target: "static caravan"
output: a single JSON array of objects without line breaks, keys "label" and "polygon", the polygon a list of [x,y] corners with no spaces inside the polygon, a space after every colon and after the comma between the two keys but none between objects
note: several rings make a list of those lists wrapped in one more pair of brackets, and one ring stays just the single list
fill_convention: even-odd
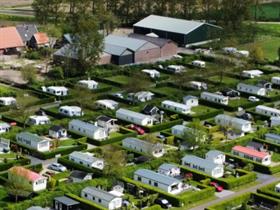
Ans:
[{"label": "static caravan", "polygon": [[277,76],[273,77],[272,78],[271,80],[272,84],[279,85],[280,85],[280,77],[275,77]]},{"label": "static caravan", "polygon": [[259,86],[252,85],[241,83],[240,82],[237,86],[237,90],[244,93],[252,94],[261,96],[265,96],[267,93],[266,89],[262,87],[257,87]]},{"label": "static caravan", "polygon": [[122,208],[122,198],[111,193],[95,187],[85,187],[81,192],[81,197],[85,199],[95,203],[104,207],[109,210],[120,209]]},{"label": "static caravan", "polygon": [[167,71],[173,73],[178,74],[176,73],[180,73],[186,68],[184,66],[174,65],[169,65],[166,69]]},{"label": "static caravan", "polygon": [[245,50],[239,50],[234,54],[238,57],[245,57],[245,58],[249,57],[250,53],[249,51]]},{"label": "static caravan", "polygon": [[223,48],[224,53],[229,54],[233,54],[237,53],[238,49],[237,51],[237,48],[231,47],[227,47]]},{"label": "static caravan", "polygon": [[269,133],[265,134],[265,140],[271,142],[275,144],[280,144],[280,135],[272,133]]},{"label": "static caravan", "polygon": [[238,145],[232,148],[232,154],[243,158],[258,162],[264,165],[270,165],[271,163],[271,156],[269,153],[261,151],[256,150],[251,148]]},{"label": "static caravan", "polygon": [[152,126],[153,124],[153,118],[151,116],[143,114],[136,112],[121,108],[116,111],[116,118],[132,123],[137,124],[135,125],[146,126]]},{"label": "static caravan", "polygon": [[206,92],[202,92],[201,94],[201,98],[207,101],[224,105],[228,105],[229,101],[229,97],[221,95],[214,93]]},{"label": "static caravan", "polygon": [[105,129],[97,126],[93,124],[89,123],[79,120],[73,120],[69,122],[69,124],[68,129],[73,132],[83,136],[85,136],[92,139],[101,141],[107,138],[108,136],[108,134]]},{"label": "static caravan", "polygon": [[95,103],[97,108],[103,109],[116,110],[118,108],[119,104],[119,103],[113,100],[108,99],[104,99],[102,100],[97,100]]},{"label": "static caravan", "polygon": [[7,106],[15,105],[16,103],[16,99],[13,97],[0,97],[0,105]]},{"label": "static caravan", "polygon": [[211,176],[211,177],[218,178],[222,177],[224,174],[224,170],[223,165],[217,164],[210,160],[204,159],[201,158],[193,155],[187,155],[182,158],[182,165],[186,166],[190,168],[195,169],[202,172],[207,174]]},{"label": "static caravan", "polygon": [[42,88],[43,92],[46,92],[53,95],[58,96],[67,96],[68,94],[68,88],[61,86],[53,86],[47,87],[47,88],[43,86]]},{"label": "static caravan", "polygon": [[212,161],[213,163],[223,165],[225,163],[226,159],[226,157],[224,153],[220,151],[216,150],[211,150],[207,152],[205,156],[205,159],[208,160]]},{"label": "static caravan", "polygon": [[276,109],[277,108],[273,108],[266,106],[262,105],[258,105],[257,107],[256,105],[255,111],[256,113],[270,117],[280,117],[280,110]]},{"label": "static caravan", "polygon": [[50,140],[43,137],[41,137],[36,134],[31,133],[27,132],[21,132],[16,135],[16,139],[18,143],[25,145],[34,149],[40,152],[48,152],[50,149]]},{"label": "static caravan", "polygon": [[192,65],[199,68],[205,68],[206,66],[206,62],[198,60],[194,60],[193,62],[192,60]]},{"label": "static caravan", "polygon": [[241,75],[244,77],[248,78],[252,78],[259,77],[263,74],[263,72],[259,70],[246,70],[242,71]]},{"label": "static caravan", "polygon": [[2,122],[0,122],[0,134],[5,133],[9,131],[11,127],[8,123]]},{"label": "static caravan", "polygon": [[55,125],[53,126],[49,129],[49,133],[48,131],[50,137],[56,139],[67,138],[67,130],[61,126]]},{"label": "static caravan", "polygon": [[215,123],[220,126],[225,127],[230,127],[239,131],[245,132],[249,132],[252,131],[252,123],[249,121],[227,115],[223,114],[220,114],[215,117]]},{"label": "static caravan", "polygon": [[98,169],[103,170],[104,166],[104,161],[103,159],[94,157],[95,156],[91,153],[87,152],[73,151],[69,156],[69,160],[70,160],[78,164],[80,164],[90,168],[94,168]]},{"label": "static caravan", "polygon": [[172,101],[168,100],[166,100],[161,103],[162,108],[166,109],[167,110],[172,111],[183,114],[189,114],[191,111],[191,107],[187,106],[187,105]]},{"label": "static caravan", "polygon": [[33,125],[43,125],[50,124],[50,120],[48,116],[37,116],[33,115],[35,116],[30,116],[28,119],[28,124]]},{"label": "static caravan", "polygon": [[59,109],[59,113],[66,116],[71,117],[75,117],[73,116],[78,117],[83,116],[84,113],[83,113],[81,108],[77,106],[61,106]]},{"label": "static caravan", "polygon": [[173,164],[165,163],[164,163],[160,165],[158,169],[158,173],[159,173],[169,176],[173,177],[177,177],[180,176],[181,172],[180,168],[177,166]]},{"label": "static caravan", "polygon": [[138,170],[134,172],[134,180],[137,181],[141,182],[148,185],[158,188],[168,193],[173,194],[178,194],[182,192],[183,190],[183,182],[179,180],[169,176],[146,169],[138,169]]},{"label": "static caravan", "polygon": [[188,106],[189,107],[195,107],[199,105],[199,101],[197,97],[189,95],[184,97],[183,96],[183,100],[184,104]]},{"label": "static caravan", "polygon": [[143,69],[142,72],[143,72],[148,75],[149,75],[149,77],[153,79],[160,78],[160,72],[156,70],[152,69]]},{"label": "static caravan", "polygon": [[207,90],[208,88],[206,83],[202,82],[194,81],[190,81],[189,84],[190,87],[198,90]]},{"label": "static caravan", "polygon": [[90,90],[93,90],[98,88],[98,82],[97,82],[93,80],[80,80],[78,83],[79,86],[82,87],[86,88]]},{"label": "static caravan", "polygon": [[165,152],[163,144],[157,143],[154,144],[147,141],[146,141],[131,137],[129,137],[122,140],[122,145],[125,149],[126,148],[142,153],[144,153],[150,155],[151,155],[154,157],[161,157],[163,156]]}]

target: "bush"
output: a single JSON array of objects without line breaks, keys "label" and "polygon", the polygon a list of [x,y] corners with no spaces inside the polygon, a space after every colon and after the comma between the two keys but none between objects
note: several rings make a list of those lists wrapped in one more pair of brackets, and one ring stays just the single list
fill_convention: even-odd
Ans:
[{"label": "bush", "polygon": [[273,197],[280,200],[280,194],[277,192],[275,192],[275,185],[276,185],[280,182],[275,182],[271,184],[270,184],[258,189],[257,192],[261,194],[267,195],[268,196]]},{"label": "bush", "polygon": [[51,70],[48,72],[48,75],[50,78],[59,79],[57,80],[64,79],[64,73],[63,69],[59,66],[58,66],[56,67],[55,67]]},{"label": "bush", "polygon": [[20,159],[16,159],[13,161],[5,163],[1,163],[0,166],[0,171],[4,171],[7,170],[13,166],[17,165],[21,165],[22,166],[30,164],[30,160],[27,158],[21,156],[21,157],[18,158]]},{"label": "bush", "polygon": [[39,53],[40,52],[34,51],[28,51],[25,55],[26,58],[32,60],[39,60],[41,57]]}]

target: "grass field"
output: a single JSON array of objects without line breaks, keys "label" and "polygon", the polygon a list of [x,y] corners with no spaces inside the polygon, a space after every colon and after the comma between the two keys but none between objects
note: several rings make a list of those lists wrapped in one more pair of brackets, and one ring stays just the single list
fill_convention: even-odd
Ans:
[{"label": "grass field", "polygon": [[[229,86],[233,86],[237,85],[240,81],[237,79],[230,77],[224,76],[222,80],[222,84],[228,85]],[[220,76],[216,75],[217,76],[213,76],[207,79],[209,79],[209,81],[216,82],[220,82]]]},{"label": "grass field", "polygon": [[254,5],[251,9],[251,16],[254,17],[255,17],[255,11],[257,15],[257,20],[264,20],[269,21],[267,20],[273,21],[280,20],[280,3],[274,2],[276,3],[268,3],[260,5],[257,7],[257,11]]}]

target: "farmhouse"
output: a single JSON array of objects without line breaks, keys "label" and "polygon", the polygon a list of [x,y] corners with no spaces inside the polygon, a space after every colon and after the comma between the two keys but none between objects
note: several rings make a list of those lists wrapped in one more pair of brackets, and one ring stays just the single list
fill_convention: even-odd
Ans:
[{"label": "farmhouse", "polygon": [[118,108],[119,104],[119,103],[113,100],[108,99],[105,99],[101,100],[97,100],[95,103],[96,107],[98,108],[105,109],[116,110]]},{"label": "farmhouse", "polygon": [[32,171],[21,166],[14,166],[8,170],[8,180],[12,181],[16,178],[20,178],[21,179],[23,183],[30,186],[33,192],[36,192],[41,191],[46,189],[47,185],[47,178],[40,175],[39,174]]},{"label": "farmhouse", "polygon": [[270,165],[271,163],[271,155],[268,153],[261,151],[263,152],[258,151],[254,149],[237,145],[232,148],[232,154],[233,154],[240,157],[248,159],[254,161],[258,162],[264,165]]},{"label": "farmhouse", "polygon": [[0,38],[1,36],[0,43],[0,55],[3,54],[17,54],[24,46],[24,44],[16,28],[17,27],[1,27],[0,30]]},{"label": "farmhouse", "polygon": [[162,57],[170,57],[177,54],[177,52],[178,48],[176,43],[169,39],[165,39],[157,37],[150,36],[148,33],[148,35],[136,34],[130,34],[129,37],[138,39],[147,41],[159,47],[160,48],[161,56]]},{"label": "farmhouse", "polygon": [[48,116],[42,116],[32,115],[34,116],[30,116],[28,119],[28,124],[33,125],[41,125],[50,124],[50,120]]},{"label": "farmhouse", "polygon": [[25,145],[40,152],[48,152],[50,149],[50,140],[43,137],[41,137],[36,134],[35,134],[28,132],[21,132],[16,135],[16,139],[18,143]]},{"label": "farmhouse", "polygon": [[98,169],[103,170],[104,166],[104,160],[99,158],[93,157],[95,156],[91,153],[87,152],[73,151],[69,156],[69,160],[70,160],[76,163],[90,168],[94,168]]},{"label": "farmhouse", "polygon": [[212,160],[203,159],[199,157],[192,155],[187,155],[182,158],[182,165],[184,165],[193,169],[198,170],[211,176],[211,177],[218,178],[222,177],[224,174],[224,170],[223,166],[219,164],[215,164]]},{"label": "farmhouse", "polygon": [[192,65],[195,67],[201,68],[205,68],[206,66],[206,62],[198,60],[194,60],[193,62],[192,60]]},{"label": "farmhouse", "polygon": [[110,210],[119,209],[121,209],[122,205],[122,198],[112,194],[111,193],[95,187],[87,187],[83,189],[81,193],[81,197],[88,200],[93,202],[106,208]]},{"label": "farmhouse", "polygon": [[218,38],[218,34],[220,33],[222,29],[220,27],[206,23],[173,18],[153,15],[150,15],[137,23],[133,25],[134,33],[145,35],[151,33],[157,34],[156,35],[161,38],[170,39],[177,43],[181,46],[185,46],[191,44],[207,42],[207,41]]},{"label": "farmhouse", "polygon": [[59,113],[66,116],[71,117],[75,117],[73,116],[78,117],[83,116],[84,113],[83,113],[81,108],[77,106],[61,106],[59,109]]},{"label": "farmhouse", "polygon": [[153,79],[160,78],[160,72],[156,70],[152,69],[143,69],[142,72],[143,72],[148,75],[149,75],[149,77]]},{"label": "farmhouse", "polygon": [[280,135],[272,133],[268,133],[266,134],[265,135],[265,140],[276,144],[280,144]]},{"label": "farmhouse", "polygon": [[158,173],[163,174],[167,176],[176,177],[180,176],[181,172],[180,168],[177,166],[173,164],[165,163],[164,163],[160,165],[158,169]]},{"label": "farmhouse", "polygon": [[254,85],[252,85],[241,83],[240,82],[237,86],[237,90],[244,93],[252,94],[261,96],[265,96],[267,93],[265,88],[256,86]]},{"label": "farmhouse", "polygon": [[242,76],[248,78],[252,78],[259,77],[264,73],[262,71],[258,70],[245,70],[243,71],[242,72]]},{"label": "farmhouse", "polygon": [[246,132],[251,132],[252,130],[252,123],[249,121],[238,118],[223,114],[220,114],[215,117],[215,123],[220,126],[225,127],[229,127],[235,129],[239,131]]},{"label": "farmhouse", "polygon": [[112,118],[104,115],[102,115],[96,118],[96,125],[106,130],[107,133],[117,132],[119,129],[119,127],[116,122],[117,122],[117,119]]},{"label": "farmhouse", "polygon": [[183,97],[183,100],[184,104],[191,108],[199,105],[199,101],[197,97],[190,95]]},{"label": "farmhouse", "polygon": [[16,103],[16,99],[13,97],[0,97],[0,105],[6,106],[15,105]]},{"label": "farmhouse", "polygon": [[28,43],[28,46],[32,48],[48,47],[49,45],[49,38],[46,33],[40,32],[38,32],[34,34]]},{"label": "farmhouse", "polygon": [[0,122],[0,134],[4,133],[9,131],[11,127],[8,123],[2,122]]},{"label": "farmhouse", "polygon": [[38,30],[35,24],[23,24],[21,25],[17,25],[16,28],[24,44],[27,45],[27,44],[31,39],[34,34],[38,32]]},{"label": "farmhouse", "polygon": [[205,159],[214,162],[212,163],[223,165],[225,163],[226,159],[226,157],[224,153],[220,151],[216,150],[211,150],[207,152],[205,156]]},{"label": "farmhouse", "polygon": [[110,36],[105,37],[105,47],[104,51],[109,54],[112,54],[112,49],[113,47],[114,51],[119,51],[119,52],[123,51],[122,53],[128,54],[128,52],[132,52],[133,53],[126,57],[125,56],[123,64],[135,63],[151,61],[152,59],[156,59],[160,58],[161,54],[160,47],[150,42],[143,40],[128,37],[112,35],[108,35]]},{"label": "farmhouse", "polygon": [[183,114],[189,114],[191,111],[191,107],[190,107],[185,104],[183,104],[176,102],[168,100],[166,100],[161,103],[162,108],[163,108],[167,110],[177,112]]},{"label": "farmhouse", "polygon": [[121,108],[116,111],[116,118],[132,123],[142,126],[152,126],[153,124],[153,117],[148,115],[143,114],[136,112]]},{"label": "farmhouse", "polygon": [[90,90],[97,89],[98,87],[98,82],[97,82],[93,80],[80,80],[78,83],[79,86],[86,88]]},{"label": "farmhouse", "polygon": [[271,80],[272,84],[279,85],[280,85],[280,77],[275,77],[277,76],[273,77],[272,78]]},{"label": "farmhouse", "polygon": [[214,93],[206,92],[202,92],[201,94],[201,98],[207,101],[220,104],[224,105],[228,105],[229,101],[229,97],[221,95]]},{"label": "farmhouse", "polygon": [[276,109],[277,108],[273,108],[266,106],[262,105],[258,105],[257,107],[256,105],[255,111],[256,113],[270,117],[280,117],[280,110]]},{"label": "farmhouse", "polygon": [[60,96],[67,96],[68,94],[68,88],[61,86],[52,86],[48,87],[42,87],[42,89],[43,91],[53,95]]},{"label": "farmhouse", "polygon": [[150,155],[151,155],[154,157],[161,157],[164,155],[165,151],[165,150],[162,144],[158,143],[151,143],[147,141],[142,140],[135,138],[129,137],[122,140],[122,146],[129,149],[133,150],[137,152],[144,153]]},{"label": "farmhouse", "polygon": [[73,119],[75,120],[70,121],[69,124],[68,129],[73,132],[83,136],[85,136],[89,138],[101,141],[107,138],[108,136],[108,134],[105,129],[97,126],[93,124],[89,123],[79,120]]},{"label": "farmhouse", "polygon": [[146,169],[138,169],[138,170],[134,172],[134,180],[137,181],[147,184],[160,189],[168,193],[173,194],[178,194],[182,192],[183,190],[183,183],[179,180],[175,178],[159,173]]},{"label": "farmhouse", "polygon": [[72,199],[65,196],[61,196],[59,197],[55,197],[53,201],[53,204],[54,210],[79,210],[80,208],[80,203],[77,201]]},{"label": "farmhouse", "polygon": [[49,132],[48,132],[50,137],[56,139],[66,138],[67,136],[67,130],[61,126],[56,125],[52,126],[49,130]]}]

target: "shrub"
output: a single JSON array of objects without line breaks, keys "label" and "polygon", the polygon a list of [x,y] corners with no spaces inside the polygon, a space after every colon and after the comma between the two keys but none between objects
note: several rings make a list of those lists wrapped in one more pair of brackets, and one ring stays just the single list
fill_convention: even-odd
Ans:
[{"label": "shrub", "polygon": [[64,72],[62,68],[58,66],[56,67],[55,67],[51,70],[48,72],[48,75],[50,78],[59,79],[57,80],[64,79]]}]

